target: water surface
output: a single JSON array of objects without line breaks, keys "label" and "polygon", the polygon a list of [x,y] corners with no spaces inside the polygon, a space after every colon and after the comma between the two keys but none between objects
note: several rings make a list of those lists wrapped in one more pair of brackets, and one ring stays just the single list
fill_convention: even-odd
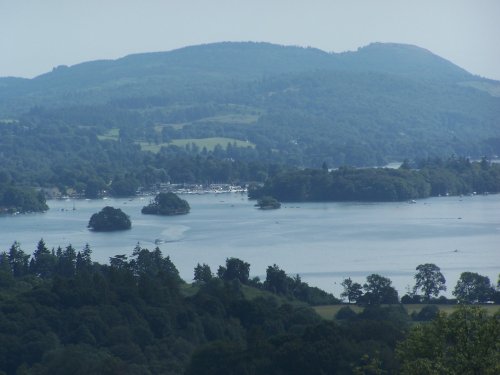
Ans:
[{"label": "water surface", "polygon": [[[112,255],[130,254],[136,243],[150,249],[155,247],[155,240],[165,241],[159,246],[165,255],[169,255],[185,280],[191,281],[194,267],[199,263],[208,263],[214,272],[229,257],[237,257],[251,263],[251,274],[265,277],[266,267],[275,263],[290,274],[300,274],[304,281],[339,295],[341,289],[339,283],[348,276],[363,284],[367,275],[377,273],[389,277],[402,295],[408,285],[412,285],[416,266],[423,263],[435,263],[440,267],[447,280],[449,296],[461,272],[470,271],[489,276],[491,281],[496,283],[500,269],[500,195],[464,197],[445,197],[420,200],[415,204],[401,203],[302,203],[284,204],[280,210],[259,211],[253,207],[254,202],[239,194],[212,194],[208,195],[185,195],[191,206],[191,213],[183,216],[165,217],[142,215],[139,210],[148,202],[148,198],[93,200],[53,200],[48,202],[50,210],[45,213],[0,217],[0,250],[7,250],[15,240],[19,241],[23,250],[31,254],[42,236],[49,247],[65,246],[70,243],[79,250],[88,242],[93,250],[93,260],[106,263]],[[132,229],[124,232],[101,233],[91,232],[86,228],[90,216],[107,205],[120,208],[132,218]]]}]

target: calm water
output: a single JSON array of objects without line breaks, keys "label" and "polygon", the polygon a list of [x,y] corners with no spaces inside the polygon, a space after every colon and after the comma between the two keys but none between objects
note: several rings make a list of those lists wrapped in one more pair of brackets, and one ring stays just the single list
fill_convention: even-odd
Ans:
[{"label": "calm water", "polygon": [[[256,210],[246,196],[238,194],[220,194],[216,195],[185,195],[191,206],[191,213],[183,216],[165,217],[142,215],[139,211],[149,199],[69,200],[48,201],[50,209],[47,213],[0,217],[0,250],[7,250],[15,240],[19,240],[24,251],[31,253],[42,236],[49,247],[65,246],[70,243],[79,250],[88,242],[93,250],[93,260],[106,263],[111,255],[130,254],[136,243],[152,250],[156,238],[166,242],[159,246],[165,255],[170,255],[184,280],[191,281],[194,268],[198,262],[209,264],[214,272],[229,257],[237,257],[251,263],[251,275],[265,276],[266,266],[276,263],[289,274],[299,273],[304,281],[339,295],[341,289],[339,283],[348,276],[362,284],[368,274],[378,273],[390,278],[402,295],[408,285],[412,285],[416,265],[424,263],[435,263],[440,267],[447,280],[449,296],[461,272],[470,271],[489,276],[496,283],[500,269],[500,195],[465,197],[447,197],[419,200],[416,204],[400,203],[304,203],[284,204],[281,210],[264,211]],[[123,232],[97,233],[88,231],[86,226],[91,215],[107,205],[119,207],[132,218],[132,230]]]}]

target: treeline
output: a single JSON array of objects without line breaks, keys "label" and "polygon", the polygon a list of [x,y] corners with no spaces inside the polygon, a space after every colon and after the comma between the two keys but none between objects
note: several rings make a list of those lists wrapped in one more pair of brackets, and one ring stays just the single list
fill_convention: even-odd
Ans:
[{"label": "treeline", "polygon": [[[392,373],[415,374],[422,364],[428,369],[453,373],[498,374],[500,333],[499,316],[486,316],[481,310],[468,308],[448,316],[425,310],[419,318],[434,321],[428,325],[411,329],[411,319],[401,305],[382,307],[377,303],[367,305],[362,312],[356,313],[347,307],[340,310],[335,321],[323,321],[307,304],[299,303],[293,296],[299,296],[308,286],[297,277],[289,277],[275,265],[268,267],[265,282],[249,278],[249,263],[231,257],[213,274],[207,265],[196,265],[194,273],[194,282],[191,286],[182,281],[174,264],[157,249],[150,251],[137,245],[130,257],[119,255],[110,258],[109,266],[93,262],[89,245],[78,251],[71,246],[49,250],[42,239],[31,257],[16,244],[0,255],[0,373],[7,374],[222,374],[312,374],[335,373],[343,374]],[[466,320],[470,336],[464,337],[461,333]]]},{"label": "treeline", "polygon": [[405,162],[399,169],[377,168],[358,169],[346,167],[342,167],[336,170],[328,171],[326,166],[322,169],[288,170],[269,178],[262,187],[254,186],[249,192],[249,198],[255,199],[265,196],[272,196],[281,201],[401,201],[432,196],[445,195],[496,193],[500,191],[500,165],[491,163],[484,159],[480,162],[472,162],[464,158],[452,158],[445,161],[438,159],[418,161],[418,169],[410,169],[409,163]]},{"label": "treeline", "polygon": [[48,209],[46,202],[45,196],[42,191],[37,192],[30,188],[16,186],[10,183],[6,177],[6,175],[0,172],[0,213],[35,212],[44,211]]}]

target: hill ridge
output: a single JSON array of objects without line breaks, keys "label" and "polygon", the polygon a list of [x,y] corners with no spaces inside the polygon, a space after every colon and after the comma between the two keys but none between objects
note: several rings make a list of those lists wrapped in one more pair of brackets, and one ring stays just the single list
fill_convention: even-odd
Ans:
[{"label": "hill ridge", "polygon": [[[415,45],[409,44],[390,42],[374,42],[361,47],[354,51],[334,52],[329,52],[313,47],[307,47],[291,45],[283,45],[266,42],[239,42],[225,41],[219,42],[202,44],[182,47],[166,51],[159,51],[135,53],[130,54],[114,59],[100,59],[81,62],[70,66],[62,65],[55,67],[51,71],[44,73],[32,78],[24,78],[24,80],[33,81],[50,77],[54,74],[76,70],[92,65],[98,65],[108,67],[114,65],[119,66],[131,61],[138,62],[146,60],[150,61],[156,58],[156,63],[164,62],[160,60],[166,58],[174,59],[180,56],[192,54],[194,52],[209,52],[213,53],[228,52],[254,52],[257,50],[269,52],[295,52],[309,55],[306,57],[318,57],[329,60],[323,68],[337,69],[343,65],[342,59],[347,58],[349,63],[363,55],[381,51],[385,53],[397,51],[410,51],[431,56],[437,61],[448,64],[455,67],[468,74],[472,75],[452,62],[441,57],[424,48]],[[20,77],[0,77],[0,82],[6,79],[18,78]],[[312,66],[312,68],[317,68],[317,66]]]}]

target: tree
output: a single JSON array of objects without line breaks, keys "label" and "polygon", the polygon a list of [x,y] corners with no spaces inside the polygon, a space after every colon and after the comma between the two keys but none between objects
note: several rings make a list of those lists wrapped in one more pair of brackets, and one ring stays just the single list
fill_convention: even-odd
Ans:
[{"label": "tree", "polygon": [[452,295],[456,296],[459,301],[465,303],[482,303],[488,301],[492,295],[493,289],[491,286],[489,278],[472,272],[463,272],[458,280]]},{"label": "tree", "polygon": [[275,263],[273,266],[269,266],[266,271],[266,279],[264,283],[264,288],[274,293],[286,295],[289,293],[289,288],[294,281],[294,280],[287,276],[284,270],[280,269]]},{"label": "tree", "polygon": [[440,291],[445,291],[446,289],[445,283],[446,281],[443,275],[440,271],[440,268],[434,264],[428,263],[416,266],[416,270],[419,272],[414,276],[416,283],[414,287],[414,293],[421,289],[424,294],[425,301],[429,301],[431,295],[437,297]]},{"label": "tree", "polygon": [[18,277],[23,276],[27,274],[29,269],[29,262],[30,255],[24,253],[20,246],[19,242],[15,241],[9,250],[8,255],[8,261],[11,267],[12,272],[14,277]]},{"label": "tree", "polygon": [[30,264],[30,272],[40,277],[45,278],[52,276],[53,274],[56,263],[56,258],[48,249],[42,238],[38,243],[37,247],[33,254],[32,260]]},{"label": "tree", "polygon": [[226,258],[226,267],[220,266],[217,273],[219,278],[226,281],[231,281],[237,279],[244,284],[248,283],[249,277],[250,264],[241,260],[237,258]]},{"label": "tree", "polygon": [[103,179],[95,178],[88,181],[87,182],[85,188],[85,196],[86,198],[95,199],[99,197],[102,193],[103,189],[106,189],[106,184],[101,180]]},{"label": "tree", "polygon": [[134,274],[138,276],[142,276],[146,275],[151,276],[161,275],[176,281],[180,281],[179,272],[168,256],[164,258],[159,247],[157,247],[152,251],[150,251],[137,245],[133,252],[134,259],[130,262],[130,266],[134,270]]},{"label": "tree", "polygon": [[88,227],[89,228],[95,231],[105,231],[126,230],[131,228],[131,222],[129,216],[124,213],[121,209],[116,209],[112,207],[108,206],[103,208],[100,212],[92,215],[89,222]]},{"label": "tree", "polygon": [[213,278],[213,275],[209,266],[206,264],[201,265],[198,263],[194,270],[194,280],[198,282],[203,282],[205,283],[209,281]]},{"label": "tree", "polygon": [[75,275],[77,255],[75,250],[72,245],[68,245],[57,257],[57,262],[55,270],[58,275],[70,278]]},{"label": "tree", "polygon": [[366,292],[362,299],[365,302],[369,304],[391,304],[398,303],[398,295],[396,290],[391,286],[392,282],[390,279],[377,274],[372,274],[367,277],[367,282],[363,286]]},{"label": "tree", "polygon": [[490,316],[485,310],[476,307],[462,306],[459,310],[448,316],[444,313],[440,313],[437,318],[428,324],[420,324],[414,327],[405,340],[398,345],[396,352],[401,362],[401,373],[410,375],[425,374],[435,375],[446,374],[478,374],[491,375],[500,373],[500,315],[498,311],[494,316]]},{"label": "tree", "polygon": [[139,186],[139,183],[133,176],[127,175],[126,176],[116,177],[113,180],[110,187],[113,196],[122,197],[135,196],[137,190]]},{"label": "tree", "polygon": [[348,303],[355,302],[362,296],[362,288],[361,284],[354,282],[353,282],[351,278],[347,278],[340,284],[344,287],[344,292],[342,292],[340,296],[343,298],[347,298],[348,299]]},{"label": "tree", "polygon": [[82,251],[77,253],[76,262],[76,270],[77,274],[85,273],[90,271],[92,266],[92,264],[91,255],[92,251],[88,243],[84,246],[84,247]]},{"label": "tree", "polygon": [[110,257],[110,264],[111,268],[123,270],[128,270],[129,268],[129,264],[127,260],[129,258],[124,254],[119,254],[121,255],[116,255],[112,257]]}]

